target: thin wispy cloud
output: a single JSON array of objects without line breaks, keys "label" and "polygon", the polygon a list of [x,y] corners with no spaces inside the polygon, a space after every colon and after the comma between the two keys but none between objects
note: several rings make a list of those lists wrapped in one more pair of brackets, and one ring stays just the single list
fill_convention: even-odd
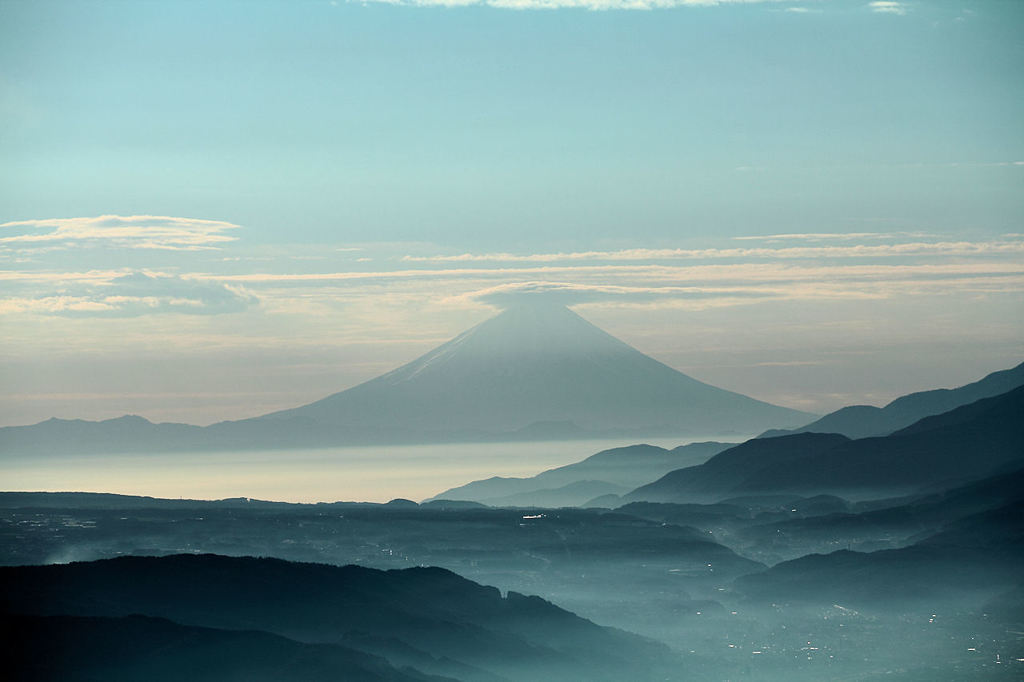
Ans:
[{"label": "thin wispy cloud", "polygon": [[238,286],[160,273],[128,272],[105,278],[87,275],[78,281],[66,276],[60,280],[60,291],[40,293],[34,296],[20,296],[0,299],[0,314],[25,313],[82,317],[134,317],[153,314],[177,313],[193,315],[208,315],[239,312],[259,303],[256,297]]},{"label": "thin wispy cloud", "polygon": [[489,278],[519,279],[526,277],[569,275],[580,277],[607,277],[670,280],[719,281],[723,280],[750,281],[789,279],[812,280],[818,279],[883,278],[923,278],[1002,275],[1024,273],[1024,264],[1004,263],[976,263],[822,266],[807,266],[784,263],[739,263],[724,265],[699,265],[677,266],[652,264],[608,265],[569,265],[532,267],[420,269],[362,272],[283,273],[253,273],[233,275],[198,274],[194,277],[219,281],[244,283],[248,285],[269,284],[352,282],[384,280],[435,280]]},{"label": "thin wispy cloud", "polygon": [[[845,235],[791,233],[759,237],[783,241],[783,247],[706,250],[653,249],[524,255],[492,254],[426,258],[416,265],[438,264],[445,267],[409,267],[408,258],[377,257],[375,270],[359,270],[354,263],[338,270],[294,271],[306,261],[289,258],[278,263],[285,270],[181,272],[139,268],[67,270],[15,269],[0,271],[0,281],[8,294],[0,303],[0,311],[10,314],[125,316],[171,313],[213,314],[254,309],[259,295],[259,315],[289,314],[336,315],[340,307],[368,298],[398,308],[441,302],[445,306],[470,308],[518,295],[551,295],[572,304],[631,305],[732,305],[757,301],[868,298],[935,292],[943,288],[991,292],[1018,292],[1024,289],[1024,242],[1008,239],[966,243],[921,254],[918,245],[865,244],[882,233],[864,233],[860,243],[814,247],[813,253],[839,256],[839,260],[791,258],[794,240],[842,240]],[[850,255],[889,253],[893,248],[919,256],[911,261],[852,262]],[[731,258],[708,258],[709,254],[728,254]],[[705,258],[685,259],[696,252]],[[799,246],[797,252],[805,255],[807,247]]]},{"label": "thin wispy cloud", "polygon": [[483,304],[502,307],[523,298],[548,300],[566,305],[702,309],[786,301],[861,300],[970,292],[1014,294],[1024,291],[1024,264],[1000,263],[954,263],[915,265],[878,265],[810,266],[788,263],[752,263],[686,266],[639,264],[572,265],[510,268],[476,268],[289,275],[257,274],[224,277],[223,281],[241,281],[260,294],[263,311],[287,313],[300,309],[310,316],[335,316],[342,307],[371,299],[396,310],[439,306],[443,308],[473,308]]},{"label": "thin wispy cloud", "polygon": [[591,285],[568,282],[539,281],[509,283],[471,292],[449,299],[455,301],[473,300],[500,307],[505,307],[521,302],[540,301],[567,306],[600,302],[647,302],[664,299],[705,299],[727,297],[759,297],[771,294],[751,289],[665,286],[661,287],[649,287],[602,285]]},{"label": "thin wispy cloud", "polygon": [[99,246],[138,249],[189,250],[215,249],[237,238],[229,233],[240,226],[228,222],[179,217],[144,215],[127,216],[103,215],[104,216],[15,221],[0,224],[0,247],[23,247],[68,248]]},{"label": "thin wispy cloud", "polygon": [[868,4],[872,12],[885,14],[904,15],[908,12],[906,3],[893,0],[877,0]]},{"label": "thin wispy cloud", "polygon": [[732,241],[831,241],[891,240],[913,238],[926,238],[936,236],[923,232],[850,232],[846,233],[787,233],[763,235],[753,235],[732,237]]},{"label": "thin wispy cloud", "polygon": [[1024,241],[997,241],[975,242],[960,241],[956,242],[916,242],[872,245],[862,244],[847,246],[804,246],[777,248],[763,247],[744,248],[668,249],[627,249],[615,251],[595,251],[522,254],[502,253],[469,253],[427,256],[404,256],[403,260],[409,262],[551,262],[587,260],[600,261],[645,260],[768,258],[779,259],[835,258],[857,258],[901,256],[966,256],[992,254],[1024,253]]},{"label": "thin wispy cloud", "polygon": [[502,9],[526,10],[581,9],[599,11],[671,9],[685,7],[708,7],[728,5],[759,4],[777,3],[784,0],[359,0],[364,3],[371,2],[398,6],[419,7],[445,7],[449,8],[475,6],[484,6]]}]

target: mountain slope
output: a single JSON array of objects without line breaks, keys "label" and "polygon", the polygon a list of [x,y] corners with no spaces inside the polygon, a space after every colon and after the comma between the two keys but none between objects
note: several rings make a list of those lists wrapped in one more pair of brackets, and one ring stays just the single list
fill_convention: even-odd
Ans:
[{"label": "mountain slope", "polygon": [[889,506],[875,507],[879,502],[870,502],[871,510],[857,511],[862,505],[848,505],[831,513],[804,516],[799,514],[780,514],[772,518],[758,517],[754,524],[734,530],[730,540],[741,544],[745,555],[773,562],[794,559],[806,554],[830,552],[842,548],[864,551],[901,548],[929,535],[933,535],[956,521],[1003,506],[1024,503],[1024,468],[907,501],[895,501]]},{"label": "mountain slope", "polygon": [[137,614],[171,620],[182,625],[233,630],[256,629],[306,643],[345,643],[354,647],[368,639],[396,655],[413,650],[456,661],[460,670],[481,669],[491,676],[519,679],[579,678],[613,680],[630,678],[649,679],[653,669],[667,661],[667,650],[641,638],[598,626],[543,600],[510,592],[504,598],[496,588],[482,586],[439,568],[419,568],[391,571],[209,555],[177,555],[162,557],[129,557],[85,563],[0,568],[0,602],[8,612],[36,616],[59,615],[116,618]]},{"label": "mountain slope", "polygon": [[812,454],[822,453],[847,442],[847,438],[837,434],[823,434],[810,433],[767,439],[753,439],[722,452],[701,465],[673,471],[654,482],[640,487],[623,497],[623,501],[673,502],[718,501],[731,494],[743,492],[741,485],[759,470],[780,466],[789,461],[800,459]]},{"label": "mountain slope", "polygon": [[260,421],[296,418],[349,430],[404,429],[441,436],[459,432],[511,432],[539,422],[570,422],[587,431],[746,432],[760,424],[777,424],[800,419],[802,413],[756,400],[697,381],[636,350],[594,326],[563,306],[537,305],[512,307],[412,362],[375,379],[305,406],[268,415]]},{"label": "mountain slope", "polygon": [[[602,494],[625,492],[662,476],[669,471],[701,463],[732,445],[728,443],[704,442],[680,446],[671,450],[647,444],[641,444],[604,450],[579,462],[547,470],[533,477],[522,478],[492,477],[447,490],[430,499],[445,500],[472,500],[495,506],[577,506]],[[585,488],[578,485],[585,482],[593,484],[604,483],[606,487],[599,492],[594,484]]]},{"label": "mountain slope", "polygon": [[701,466],[676,471],[625,496],[626,501],[684,502],[720,499],[737,494],[774,492],[829,493],[854,496],[904,493],[947,481],[976,479],[991,474],[997,467],[1024,460],[1024,386],[1002,395],[985,399],[923,420],[890,436],[850,440],[839,434],[807,433],[753,440],[719,454]]},{"label": "mountain slope", "polygon": [[851,438],[861,438],[886,435],[910,425],[925,417],[940,414],[981,399],[1005,393],[1024,384],[1024,362],[1015,367],[991,373],[980,380],[954,389],[938,389],[909,394],[896,399],[882,408],[864,405],[859,405],[844,407],[798,429],[792,430],[769,430],[760,437],[772,437],[803,432],[838,433]]},{"label": "mountain slope", "polygon": [[0,428],[0,453],[157,451],[310,447],[350,444],[546,439],[633,435],[746,434],[804,423],[813,415],[770,404],[700,382],[636,350],[561,306],[535,305],[510,308],[413,361],[382,376],[310,404],[249,419],[217,423],[203,428],[180,424],[153,424],[137,416],[99,422],[51,420],[30,426]]}]

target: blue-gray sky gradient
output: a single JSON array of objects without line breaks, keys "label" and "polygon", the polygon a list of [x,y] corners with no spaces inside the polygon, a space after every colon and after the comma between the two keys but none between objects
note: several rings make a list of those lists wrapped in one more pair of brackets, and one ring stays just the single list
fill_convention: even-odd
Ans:
[{"label": "blue-gray sky gradient", "polygon": [[1018,361],[1023,354],[1024,74],[1024,6],[1016,2],[895,2],[547,3],[526,1],[453,7],[441,3],[221,2],[212,3],[0,2],[0,237],[3,423],[24,423],[54,415],[96,418],[129,412],[202,423],[299,404],[389,369],[489,315],[489,304],[527,290],[549,292],[634,345],[704,380],[799,408],[824,412],[846,402],[881,402],[908,390],[963,382]]}]

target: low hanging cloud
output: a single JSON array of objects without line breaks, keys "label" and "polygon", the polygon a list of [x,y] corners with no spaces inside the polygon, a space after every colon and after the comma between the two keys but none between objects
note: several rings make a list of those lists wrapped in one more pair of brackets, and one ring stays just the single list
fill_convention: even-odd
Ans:
[{"label": "low hanging cloud", "polygon": [[682,300],[734,298],[757,298],[771,295],[770,293],[741,288],[715,288],[670,286],[650,287],[581,284],[577,283],[544,281],[529,281],[504,284],[466,293],[456,299],[471,300],[503,308],[519,304],[549,304],[566,306],[589,303],[620,302],[625,303],[644,303],[674,299]]},{"label": "low hanging cloud", "polygon": [[0,300],[0,313],[31,313],[75,317],[136,317],[144,315],[172,313],[196,315],[210,315],[239,312],[259,303],[257,298],[238,286],[160,273],[130,272],[99,282],[91,281],[56,292]]},{"label": "low hanging cloud", "polygon": [[904,15],[908,12],[906,3],[893,0],[878,0],[868,3],[868,5],[872,12],[886,14]]},{"label": "low hanging cloud", "polygon": [[795,242],[804,241],[810,242],[833,241],[898,240],[910,237],[915,238],[931,238],[937,236],[926,232],[834,232],[832,233],[789,233],[741,236],[732,237],[733,241]]},{"label": "low hanging cloud", "polygon": [[[725,259],[828,259],[885,258],[901,258],[917,256],[937,256],[944,257],[1017,254],[1024,253],[1024,242],[1019,241],[943,242],[910,242],[886,244],[723,248],[684,249],[680,248],[663,248],[659,249],[639,248],[610,251],[595,251],[521,254],[503,253],[481,253],[443,254],[431,256],[405,256],[401,259],[406,262],[446,262],[450,263],[483,262],[515,263],[522,262],[617,261],[701,260]],[[807,239],[809,235],[777,235],[776,239]],[[811,235],[821,241],[822,235]]]},{"label": "low hanging cloud", "polygon": [[583,9],[601,11],[626,10],[645,10],[670,9],[684,7],[704,7],[726,5],[757,4],[773,4],[785,0],[367,0],[371,2],[408,7],[453,7],[485,6],[502,9],[527,10]]},{"label": "low hanging cloud", "polygon": [[230,222],[178,217],[143,215],[128,216],[105,215],[96,217],[81,217],[16,221],[0,224],[0,246],[7,248],[59,248],[106,247],[140,249],[185,250],[215,249],[225,243],[233,241],[237,238],[227,233],[240,227]]}]

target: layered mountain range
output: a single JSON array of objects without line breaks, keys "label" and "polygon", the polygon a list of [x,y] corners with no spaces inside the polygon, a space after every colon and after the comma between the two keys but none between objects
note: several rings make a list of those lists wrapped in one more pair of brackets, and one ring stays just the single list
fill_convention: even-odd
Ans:
[{"label": "layered mountain range", "polygon": [[[854,499],[883,498],[951,485],[986,476],[1024,457],[1024,364],[1011,369],[997,372],[964,387],[916,393],[895,400],[886,408],[869,408],[865,423],[857,420],[858,411],[840,410],[832,414],[845,416],[837,423],[826,417],[798,430],[769,432],[742,443],[709,442],[688,444],[671,450],[642,444],[604,451],[582,461],[525,478],[491,477],[441,492],[434,499],[474,501],[497,506],[601,506],[614,508],[631,502],[710,503],[733,497],[841,495]],[[885,414],[887,427],[900,426],[892,432],[866,438],[819,430],[832,424],[850,433],[875,432],[881,423],[877,414]]]},{"label": "layered mountain range", "polygon": [[[1013,369],[958,389],[929,392],[893,402],[913,409],[872,408],[845,433],[817,433],[826,421],[793,432],[736,443],[704,442],[668,449],[642,444],[602,451],[582,461],[524,478],[491,478],[450,489],[425,502],[287,504],[238,498],[213,502],[74,493],[0,493],[0,579],[0,626],[12,651],[5,668],[16,679],[291,679],[414,680],[651,679],[880,679],[902,670],[906,679],[1016,679],[1024,656],[1018,634],[1024,621],[1024,419],[1024,390]],[[426,376],[444,354],[396,379],[396,386]],[[622,627],[672,646],[674,650],[593,623]],[[893,417],[876,436],[879,426],[877,410]],[[285,413],[267,421],[307,418]]]},{"label": "layered mountain range", "polygon": [[163,557],[132,557],[55,566],[0,567],[0,618],[21,645],[9,653],[5,666],[22,679],[254,679],[432,680],[457,678],[466,682],[538,679],[660,679],[670,659],[667,648],[633,635],[597,626],[542,599],[482,586],[440,568],[415,568],[398,571],[210,555],[179,555]]}]

